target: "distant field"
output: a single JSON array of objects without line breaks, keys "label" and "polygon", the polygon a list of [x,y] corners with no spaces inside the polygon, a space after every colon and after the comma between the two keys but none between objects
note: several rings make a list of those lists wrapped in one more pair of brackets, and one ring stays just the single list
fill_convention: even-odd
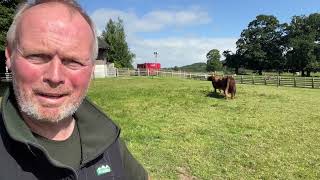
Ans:
[{"label": "distant field", "polygon": [[103,109],[122,129],[122,136],[137,159],[142,162],[154,179],[181,179],[185,177],[192,177],[200,179],[320,179],[320,90],[286,87],[239,85],[235,100],[225,100],[219,95],[213,94],[210,81],[203,81],[168,78],[128,77],[123,78],[97,79],[93,82],[89,91],[89,97]]}]

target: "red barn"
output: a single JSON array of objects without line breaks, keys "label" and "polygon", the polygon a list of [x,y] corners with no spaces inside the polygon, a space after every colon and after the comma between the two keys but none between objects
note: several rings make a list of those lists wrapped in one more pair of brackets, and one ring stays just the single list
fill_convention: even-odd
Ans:
[{"label": "red barn", "polygon": [[159,71],[161,67],[161,64],[159,63],[144,63],[142,64],[137,64],[137,68],[140,69],[145,69],[147,70],[149,75],[156,75],[156,71]]}]

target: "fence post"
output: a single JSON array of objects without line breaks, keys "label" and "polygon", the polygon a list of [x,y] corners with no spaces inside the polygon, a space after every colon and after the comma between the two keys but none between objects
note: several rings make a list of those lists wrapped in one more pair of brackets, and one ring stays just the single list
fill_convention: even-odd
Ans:
[{"label": "fence post", "polygon": [[108,75],[107,68],[107,64],[104,64],[104,71],[105,79]]},{"label": "fence post", "polygon": [[282,79],[280,75],[279,77],[279,86],[281,86],[281,79]]},{"label": "fence post", "polygon": [[264,84],[267,85],[267,79],[265,75],[264,80]]},{"label": "fence post", "polygon": [[304,77],[304,87],[306,87],[306,77]]},{"label": "fence post", "polygon": [[280,86],[280,78],[281,77],[277,76],[277,87]]},{"label": "fence post", "polygon": [[252,76],[252,84],[255,84],[254,76]]},{"label": "fence post", "polygon": [[312,88],[314,88],[314,78],[312,78]]},{"label": "fence post", "polygon": [[116,68],[116,77],[120,76],[119,75],[118,68]]},{"label": "fence post", "polygon": [[294,77],[294,87],[296,87],[296,77]]},{"label": "fence post", "polygon": [[241,84],[243,84],[243,75],[241,75]]}]

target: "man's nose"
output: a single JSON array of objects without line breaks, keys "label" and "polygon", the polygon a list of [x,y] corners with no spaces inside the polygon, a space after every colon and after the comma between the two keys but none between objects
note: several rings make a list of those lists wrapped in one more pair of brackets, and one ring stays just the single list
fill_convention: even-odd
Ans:
[{"label": "man's nose", "polygon": [[52,87],[56,87],[60,85],[60,84],[64,84],[65,80],[64,71],[63,73],[63,68],[64,68],[62,63],[59,57],[55,56],[54,56],[52,60],[49,62],[47,70],[44,75],[44,82],[46,82]]}]

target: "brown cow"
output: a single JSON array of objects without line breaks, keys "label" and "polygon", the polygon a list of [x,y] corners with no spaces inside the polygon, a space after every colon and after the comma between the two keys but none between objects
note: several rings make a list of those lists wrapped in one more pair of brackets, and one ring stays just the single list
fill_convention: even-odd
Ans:
[{"label": "brown cow", "polygon": [[228,93],[232,94],[231,95],[231,99],[233,99],[235,97],[236,89],[236,83],[235,79],[231,76],[220,77],[215,75],[211,75],[213,76],[209,76],[208,79],[210,81],[212,81],[213,88],[214,88],[216,94],[216,89],[223,90],[226,100],[228,97]]}]

